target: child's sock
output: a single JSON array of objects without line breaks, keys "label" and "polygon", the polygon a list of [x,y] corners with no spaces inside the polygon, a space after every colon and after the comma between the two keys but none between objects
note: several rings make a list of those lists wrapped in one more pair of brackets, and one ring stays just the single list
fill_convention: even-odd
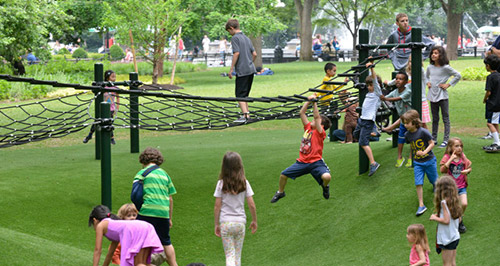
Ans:
[{"label": "child's sock", "polygon": [[500,145],[499,134],[498,132],[494,132],[493,131],[492,136],[494,140],[494,142],[492,143],[499,145]]}]

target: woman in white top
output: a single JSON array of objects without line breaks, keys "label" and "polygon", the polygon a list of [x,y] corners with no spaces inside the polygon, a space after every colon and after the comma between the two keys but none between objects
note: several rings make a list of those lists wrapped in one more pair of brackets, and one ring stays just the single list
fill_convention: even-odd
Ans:
[{"label": "woman in white top", "polygon": [[235,152],[227,152],[224,156],[218,182],[216,188],[214,195],[216,198],[214,210],[215,235],[222,238],[226,259],[226,266],[233,265],[241,265],[241,254],[245,233],[246,216],[245,211],[244,204],[245,198],[252,216],[252,221],[249,228],[255,233],[257,229],[257,220],[256,209],[253,197],[253,191],[248,181],[246,180],[242,160],[239,154]]}]

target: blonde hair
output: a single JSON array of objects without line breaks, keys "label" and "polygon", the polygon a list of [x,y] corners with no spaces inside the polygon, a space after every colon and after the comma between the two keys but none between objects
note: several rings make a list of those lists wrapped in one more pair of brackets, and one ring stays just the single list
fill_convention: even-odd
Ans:
[{"label": "blonde hair", "polygon": [[117,214],[121,219],[125,219],[130,213],[134,213],[138,214],[138,210],[136,208],[134,204],[130,203],[126,204],[125,204],[120,207]]},{"label": "blonde hair", "polygon": [[437,180],[435,188],[434,206],[437,213],[439,216],[441,209],[441,201],[445,200],[449,210],[450,214],[453,219],[457,219],[462,216],[463,212],[461,202],[458,195],[458,189],[455,180],[451,176],[447,175],[443,175],[442,177]]},{"label": "blonde hair", "polygon": [[445,154],[447,154],[451,156],[453,153],[453,146],[458,142],[460,143],[462,148],[462,152],[461,156],[462,158],[464,157],[463,148],[463,142],[460,138],[456,137],[455,137],[448,139],[448,143],[446,147]]},{"label": "blonde hair", "polygon": [[407,227],[407,233],[413,236],[415,240],[415,244],[421,246],[424,250],[425,251],[430,251],[428,240],[425,229],[424,225],[420,224],[413,224]]}]

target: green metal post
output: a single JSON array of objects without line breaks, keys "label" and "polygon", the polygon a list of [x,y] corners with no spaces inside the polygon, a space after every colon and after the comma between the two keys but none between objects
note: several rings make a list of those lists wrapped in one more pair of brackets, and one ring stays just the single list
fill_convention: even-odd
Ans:
[{"label": "green metal post", "polygon": [[[138,129],[139,123],[139,98],[137,94],[130,94],[130,136],[131,153],[139,153],[139,127]],[[132,72],[128,74],[131,81],[138,81],[138,73]],[[132,85],[130,88],[132,90],[138,90],[138,88]]]},{"label": "green metal post", "polygon": [[[100,82],[104,81],[104,67],[102,63],[95,63],[94,66],[94,78],[95,82]],[[94,92],[97,96],[95,100],[95,118],[97,119],[101,117],[100,106],[100,104],[103,100],[103,95],[100,91]],[[95,157],[98,161],[101,157],[101,137],[100,132],[96,130],[95,143]]]},{"label": "green metal post", "polygon": [[[411,52],[412,62],[411,61],[412,67],[411,73],[412,103],[412,107],[419,113],[422,119],[422,90],[426,91],[424,86],[422,89],[422,48],[418,48],[414,47]],[[414,42],[422,42],[422,28],[412,28],[412,32],[411,41]]]},{"label": "green metal post", "polygon": [[[398,146],[398,140],[399,134],[397,133],[392,133],[392,147],[395,148]],[[393,125],[399,118],[399,115],[396,109],[392,109],[392,121]],[[398,72],[394,71],[392,73],[392,79],[395,79]]]},{"label": "green metal post", "polygon": [[[369,170],[369,161],[367,156],[365,152],[361,146],[359,146],[359,174],[361,175]],[[369,33],[367,29],[359,29],[359,44],[368,44],[369,40]],[[359,51],[359,63],[363,62],[367,57],[368,59],[369,52],[366,48]],[[367,89],[364,89],[359,91],[359,102],[361,107],[367,93]],[[360,77],[359,82],[364,82],[369,73],[365,72]]]},{"label": "green metal post", "polygon": [[101,197],[101,203],[111,209],[112,205],[111,198],[111,139],[112,125],[110,109],[110,103],[106,102],[100,102],[101,109],[101,119],[104,119],[99,126],[98,130],[101,136]]}]

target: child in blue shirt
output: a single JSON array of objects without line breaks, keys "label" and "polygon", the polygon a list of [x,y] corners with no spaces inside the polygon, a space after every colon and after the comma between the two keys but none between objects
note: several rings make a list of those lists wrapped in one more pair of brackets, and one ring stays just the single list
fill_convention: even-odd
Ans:
[{"label": "child in blue shirt", "polygon": [[415,110],[409,110],[403,114],[401,120],[407,130],[405,137],[410,144],[414,163],[414,176],[417,195],[419,203],[419,206],[416,213],[416,217],[422,215],[427,209],[424,204],[423,199],[423,187],[424,175],[426,174],[429,181],[434,186],[438,177],[437,168],[437,161],[435,156],[432,151],[434,145],[435,145],[431,135],[427,129],[421,127],[420,114]]}]

